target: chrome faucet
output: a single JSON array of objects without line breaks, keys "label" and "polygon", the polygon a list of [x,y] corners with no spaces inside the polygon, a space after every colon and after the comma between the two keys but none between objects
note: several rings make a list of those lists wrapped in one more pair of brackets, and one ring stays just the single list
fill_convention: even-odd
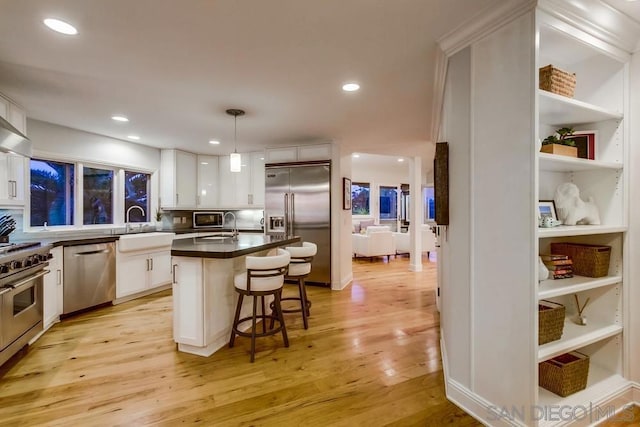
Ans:
[{"label": "chrome faucet", "polygon": [[[125,217],[126,223],[126,227],[124,231],[128,233],[131,229],[130,218],[130,213],[132,209],[136,208],[140,210],[143,216],[146,216],[145,212],[143,208],[137,205],[134,205],[127,209]],[[141,229],[141,224],[140,227]]]},{"label": "chrome faucet", "polygon": [[223,217],[223,222],[227,215],[227,214],[231,214],[234,220],[234,226],[232,234],[232,238],[235,240],[237,240],[238,232],[237,228],[237,224],[236,217],[234,213],[230,211],[226,211]]}]

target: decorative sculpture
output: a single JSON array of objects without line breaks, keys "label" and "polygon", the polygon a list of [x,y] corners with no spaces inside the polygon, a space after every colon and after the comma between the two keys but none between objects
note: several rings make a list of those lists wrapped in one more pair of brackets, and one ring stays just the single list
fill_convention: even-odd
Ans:
[{"label": "decorative sculpture", "polygon": [[580,197],[580,191],[576,185],[572,183],[562,183],[556,190],[554,201],[555,203],[558,218],[566,225],[587,224],[597,225],[601,223],[598,209],[591,196],[585,203]]},{"label": "decorative sculpture", "polygon": [[539,257],[539,261],[538,268],[539,275],[538,280],[541,281],[548,279],[549,275],[549,271],[545,264],[543,262],[541,257]]}]

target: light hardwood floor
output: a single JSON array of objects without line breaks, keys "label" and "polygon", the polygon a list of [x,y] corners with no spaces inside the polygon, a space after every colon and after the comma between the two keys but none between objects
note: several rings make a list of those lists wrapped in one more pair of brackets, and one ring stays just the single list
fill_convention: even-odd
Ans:
[{"label": "light hardwood floor", "polygon": [[307,331],[297,313],[286,316],[291,347],[284,349],[280,336],[258,339],[256,363],[249,363],[249,339],[238,338],[233,349],[224,348],[208,358],[179,353],[172,339],[171,294],[167,291],[113,307],[104,308],[68,319],[54,326],[21,357],[3,367],[0,382],[0,426],[22,426],[38,425],[65,426],[213,425],[218,426],[384,426],[480,425],[444,397],[443,377],[439,345],[439,318],[435,306],[435,264],[425,260],[423,273],[408,272],[408,257],[396,257],[387,262],[354,261],[354,282],[340,292],[310,286],[307,291],[313,303]]}]

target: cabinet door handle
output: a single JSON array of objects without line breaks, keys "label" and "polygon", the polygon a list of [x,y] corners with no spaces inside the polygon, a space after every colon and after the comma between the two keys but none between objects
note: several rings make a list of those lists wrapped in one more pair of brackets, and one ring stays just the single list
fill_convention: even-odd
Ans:
[{"label": "cabinet door handle", "polygon": [[11,182],[10,180],[12,187],[12,197],[17,197],[17,181],[13,180]]},{"label": "cabinet door handle", "polygon": [[147,257],[146,262],[146,271],[148,271],[151,269],[149,268],[150,264],[149,260]]},{"label": "cabinet door handle", "polygon": [[153,266],[153,258],[150,258],[150,270],[152,271],[154,267]]},{"label": "cabinet door handle", "polygon": [[178,267],[177,263],[172,266],[172,280],[174,284],[177,284],[176,277],[176,271]]},{"label": "cabinet door handle", "polygon": [[59,269],[56,270],[57,276],[56,283],[58,286],[62,284],[62,271]]},{"label": "cabinet door handle", "polygon": [[176,205],[180,204],[179,203],[179,195],[180,194],[176,193]]},{"label": "cabinet door handle", "polygon": [[248,194],[247,199],[248,197],[248,204],[251,205],[253,204],[253,194]]}]

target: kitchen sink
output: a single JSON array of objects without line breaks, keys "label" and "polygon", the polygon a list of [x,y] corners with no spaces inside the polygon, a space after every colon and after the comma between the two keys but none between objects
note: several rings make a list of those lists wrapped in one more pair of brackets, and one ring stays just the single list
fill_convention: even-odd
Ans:
[{"label": "kitchen sink", "polygon": [[156,250],[165,247],[170,250],[175,234],[176,233],[162,232],[148,232],[150,233],[126,234],[119,237],[118,250],[121,252],[125,252],[138,251],[150,249]]}]

